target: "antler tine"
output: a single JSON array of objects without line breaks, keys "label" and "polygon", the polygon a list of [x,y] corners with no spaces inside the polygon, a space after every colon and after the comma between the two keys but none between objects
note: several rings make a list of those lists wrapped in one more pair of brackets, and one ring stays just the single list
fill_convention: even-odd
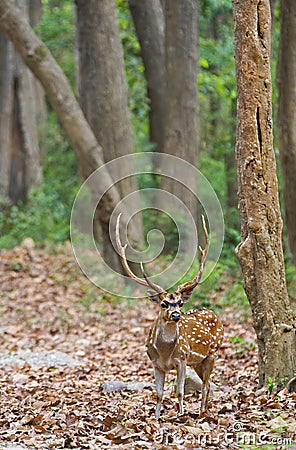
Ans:
[{"label": "antler tine", "polygon": [[141,270],[144,277],[149,286],[158,293],[165,293],[165,290],[163,288],[156,284],[152,282],[149,279],[146,273],[145,272],[144,267],[142,262],[141,261],[140,266]]},{"label": "antler tine", "polygon": [[201,259],[199,267],[199,269],[196,276],[190,281],[184,283],[178,286],[177,291],[178,292],[182,292],[194,289],[199,283],[203,272],[207,255],[209,248],[209,239],[208,232],[206,227],[205,220],[204,216],[202,214],[202,224],[206,242],[205,244],[205,248],[203,250],[199,245],[199,249],[201,253]]},{"label": "antler tine", "polygon": [[129,266],[127,261],[125,252],[128,244],[122,245],[120,238],[120,231],[119,233],[120,225],[120,220],[122,213],[120,213],[117,218],[116,227],[116,242],[119,253],[121,257],[122,263],[123,266],[129,277],[133,279],[135,281],[144,286],[152,288],[154,290],[159,293],[165,292],[161,287],[151,282],[145,274],[142,262],[140,264],[142,272],[144,276],[144,279],[140,278],[136,275],[133,272]]}]

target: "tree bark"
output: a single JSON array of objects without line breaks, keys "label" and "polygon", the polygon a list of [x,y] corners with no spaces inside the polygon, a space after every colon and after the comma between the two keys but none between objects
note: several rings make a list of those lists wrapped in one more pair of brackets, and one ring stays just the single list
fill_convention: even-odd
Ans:
[{"label": "tree bark", "polygon": [[[25,62],[44,87],[50,102],[75,152],[82,177],[86,179],[96,168],[104,165],[103,152],[94,135],[72,91],[67,79],[47,48],[34,32],[19,10],[8,0],[0,0],[0,26],[9,37]],[[99,214],[101,223],[108,227],[111,213],[120,200],[120,196],[108,172],[104,171],[100,179],[100,184],[97,188],[96,196],[107,190]],[[132,222],[130,228],[131,245],[136,247],[139,245],[134,238],[138,233],[133,233],[134,229]]]},{"label": "tree bark", "polygon": [[[40,100],[42,96],[37,97],[37,83],[30,71],[15,52],[13,46],[1,32],[1,59],[4,63],[1,73],[0,88],[3,100],[1,104],[0,144],[1,150],[0,154],[1,194],[10,198],[14,204],[27,197],[28,190],[41,182],[42,175],[40,158],[39,137],[38,132]],[[40,6],[36,1],[34,9],[29,0],[18,0],[17,4],[25,17],[29,19],[30,13],[34,15]],[[34,20],[38,19],[37,15]]]},{"label": "tree bark", "polygon": [[259,350],[259,382],[261,386],[271,377],[278,385],[283,378],[291,378],[296,369],[296,352],[295,323],[288,296],[286,285],[282,245],[281,239],[282,225],[279,204],[272,130],[272,108],[270,62],[271,21],[269,0],[233,0],[233,8],[235,28],[235,53],[238,96],[237,117],[237,137],[236,150],[238,165],[239,207],[241,218],[241,233],[242,239],[237,249],[237,254],[243,273],[244,287],[252,309]]},{"label": "tree bark", "polygon": [[[78,69],[79,73],[79,98],[82,109],[95,135],[98,142],[102,145],[105,162],[133,153],[132,131],[128,106],[128,97],[125,77],[123,52],[115,8],[115,3],[108,0],[101,0],[98,4],[97,0],[86,1],[82,0],[76,0],[77,12]],[[103,227],[104,257],[108,263],[120,270],[121,264],[110,240],[109,227]],[[137,190],[137,185],[135,177],[129,177],[119,182],[117,186],[122,198]],[[143,233],[141,215],[134,216],[135,223],[136,241],[141,242]],[[124,160],[118,168],[117,178],[120,179],[122,173],[128,172],[122,167]],[[132,166],[129,173],[133,173]]]},{"label": "tree bark", "polygon": [[10,168],[11,164],[10,159],[10,142],[12,131],[12,116],[13,94],[13,86],[12,82],[13,74],[13,47],[4,34],[0,32],[0,59],[1,63],[0,78],[0,97],[1,101],[0,118],[0,195],[7,198],[9,197]]},{"label": "tree bark", "polygon": [[281,0],[280,38],[279,45],[277,76],[278,98],[278,141],[281,165],[283,175],[284,191],[285,217],[290,250],[293,262],[296,266],[296,179],[295,175],[296,171],[296,83],[295,75],[296,71],[296,49],[295,45],[296,39],[296,3],[292,0]]},{"label": "tree bark", "polygon": [[[181,2],[177,0],[165,0],[165,47],[166,69],[166,94],[165,117],[165,135],[164,152],[182,158],[197,167],[199,142],[198,129],[198,101],[197,82],[198,54],[197,31],[198,9],[196,0],[186,0]],[[171,179],[162,177],[160,188],[168,191],[182,200],[188,208],[196,221],[197,215],[197,202],[195,197],[183,186]],[[188,186],[195,191],[196,187],[196,180],[188,180]]]},{"label": "tree bark", "polygon": [[275,13],[277,4],[277,0],[270,0],[271,18],[271,46],[272,46],[274,34],[275,24]]},{"label": "tree bark", "polygon": [[163,151],[164,137],[165,99],[166,72],[165,67],[165,49],[164,45],[165,41],[164,18],[164,14],[160,0],[129,0],[129,6],[132,15],[141,49],[141,54],[145,70],[145,75],[147,83],[147,92],[150,103],[149,117],[150,131],[150,142],[156,144],[156,151]]}]

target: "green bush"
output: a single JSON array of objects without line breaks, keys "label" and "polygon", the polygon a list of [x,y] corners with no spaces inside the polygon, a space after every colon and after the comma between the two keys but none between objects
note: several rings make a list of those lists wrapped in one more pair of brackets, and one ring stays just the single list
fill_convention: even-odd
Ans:
[{"label": "green bush", "polygon": [[75,85],[75,60],[74,56],[75,40],[74,11],[73,0],[65,0],[57,2],[50,0],[43,0],[42,5],[42,15],[40,23],[36,26],[35,30],[51,52],[65,73],[73,88]]}]

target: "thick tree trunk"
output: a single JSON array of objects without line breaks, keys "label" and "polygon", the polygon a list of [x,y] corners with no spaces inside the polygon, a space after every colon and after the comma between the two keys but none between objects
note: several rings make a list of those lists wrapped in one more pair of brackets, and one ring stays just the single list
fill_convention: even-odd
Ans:
[{"label": "thick tree trunk", "polygon": [[[198,159],[199,138],[198,133],[198,104],[197,81],[198,57],[197,31],[198,9],[196,0],[186,0],[181,2],[177,0],[165,0],[165,47],[166,69],[166,95],[165,118],[165,135],[164,152],[181,158],[196,166]],[[197,218],[197,203],[195,197],[183,186],[168,178],[161,178],[161,188],[175,195],[183,201],[195,219]],[[195,191],[196,187],[196,180],[188,180],[188,186]]]},{"label": "thick tree trunk", "polygon": [[[80,107],[63,72],[56,62],[47,48],[34,32],[19,10],[8,0],[0,0],[0,27],[6,32],[25,62],[39,80],[47,93],[49,100],[59,119],[76,154],[81,174],[85,179],[97,168],[104,165],[103,152],[86,120]],[[120,196],[108,172],[104,171],[100,178],[100,184],[97,188],[96,196],[106,191],[100,213],[100,222],[108,225],[111,213],[120,200]],[[133,224],[131,224],[131,244],[135,246],[140,245],[134,240]]]},{"label": "thick tree trunk", "polygon": [[[1,33],[1,52],[4,63],[1,73],[0,89],[3,93],[0,114],[1,118],[0,133],[0,139],[1,193],[9,198],[15,203],[25,198],[30,188],[37,185],[41,180],[42,173],[41,169],[38,133],[38,120],[39,108],[37,109],[37,93],[36,81],[27,67],[18,56],[10,42]],[[29,14],[37,11],[33,8],[30,9],[30,1],[26,0],[18,1],[17,3],[22,12],[23,16],[29,18]],[[36,10],[40,6],[36,1]],[[38,102],[40,106],[40,95]]]},{"label": "thick tree trunk", "polygon": [[[87,2],[83,0],[76,0],[77,10],[77,25],[79,88],[79,98],[82,109],[95,135],[98,142],[102,145],[105,162],[133,153],[132,131],[128,107],[128,99],[124,68],[124,61],[123,52],[115,9],[115,3],[108,0],[91,0]],[[110,240],[109,227],[103,227],[104,258],[114,268],[120,270],[121,264]],[[135,177],[130,177],[119,182],[117,186],[122,198],[137,190],[137,185]],[[133,220],[135,220],[135,230],[138,235],[133,237],[141,243],[143,233],[142,228],[141,216],[137,215]],[[127,172],[122,166],[123,162],[118,167],[117,179],[121,179],[121,172]]]},{"label": "thick tree trunk", "polygon": [[296,4],[294,0],[281,0],[281,13],[280,36],[277,75],[278,97],[278,141],[281,165],[283,175],[284,189],[285,216],[290,249],[295,266],[296,264],[296,229],[295,225],[296,221],[296,159],[296,80],[295,76],[296,72]]},{"label": "thick tree trunk", "polygon": [[165,41],[164,18],[164,14],[160,0],[129,0],[129,5],[132,15],[141,49],[141,55],[143,60],[147,85],[147,91],[150,102],[149,120],[150,128],[150,141],[156,145],[156,150],[161,152],[163,150],[165,107],[165,84],[166,80],[165,59],[165,49],[164,45]]},{"label": "thick tree trunk", "polygon": [[296,369],[296,351],[295,324],[287,293],[281,237],[282,225],[278,197],[278,190],[272,132],[272,110],[270,60],[270,37],[271,21],[269,0],[233,0],[233,7],[235,27],[235,51],[238,99],[237,116],[238,120],[236,149],[238,164],[239,206],[241,218],[241,228],[242,240],[236,251],[243,271],[244,285],[253,313],[254,325],[257,336],[259,352],[259,382],[262,386],[270,376],[278,384],[284,378],[291,378]]}]

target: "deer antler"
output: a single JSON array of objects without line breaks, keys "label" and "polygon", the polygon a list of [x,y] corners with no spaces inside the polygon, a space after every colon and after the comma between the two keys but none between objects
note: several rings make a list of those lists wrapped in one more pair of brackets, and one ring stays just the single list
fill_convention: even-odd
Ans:
[{"label": "deer antler", "polygon": [[120,239],[120,235],[119,231],[120,227],[120,218],[122,214],[121,212],[118,216],[116,224],[116,242],[119,253],[121,257],[122,263],[123,266],[129,277],[131,278],[138,283],[144,286],[152,288],[155,291],[160,294],[161,293],[165,293],[165,290],[159,286],[160,285],[155,284],[149,280],[144,270],[142,262],[140,264],[141,270],[143,274],[144,278],[144,279],[140,278],[136,275],[133,272],[130,268],[127,261],[125,251],[126,251],[127,243],[123,246]]},{"label": "deer antler", "polygon": [[202,224],[205,236],[206,244],[205,243],[205,248],[203,250],[200,246],[199,249],[201,253],[201,259],[199,269],[196,276],[190,281],[184,283],[178,286],[177,291],[175,292],[181,293],[187,291],[191,291],[198,285],[202,275],[204,268],[207,255],[209,247],[209,238],[208,233],[205,222],[204,216],[202,214]]}]

